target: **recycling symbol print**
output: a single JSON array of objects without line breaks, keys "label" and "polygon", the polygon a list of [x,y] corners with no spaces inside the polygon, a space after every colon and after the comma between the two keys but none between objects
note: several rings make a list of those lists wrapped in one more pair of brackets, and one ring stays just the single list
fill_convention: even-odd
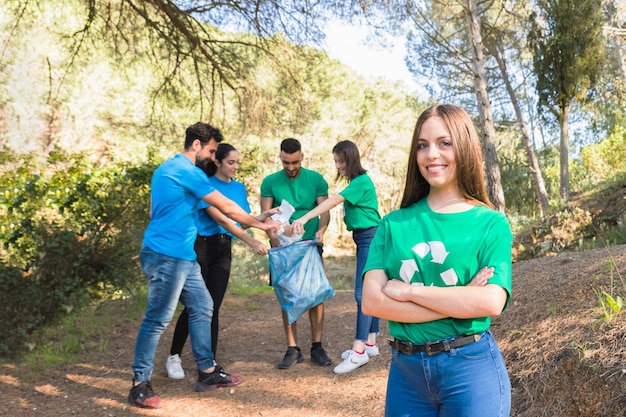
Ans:
[{"label": "recycling symbol print", "polygon": [[[412,249],[419,257],[423,259],[430,254],[432,263],[443,264],[449,253],[446,249],[442,241],[432,241],[430,242],[421,242],[415,245]],[[410,282],[415,273],[420,271],[414,259],[401,260],[402,262],[399,273],[400,277],[405,283],[410,284]],[[440,275],[445,284],[449,286],[454,286],[458,281],[458,276],[452,267],[440,273]],[[425,285],[422,283],[413,283],[413,285]]]}]

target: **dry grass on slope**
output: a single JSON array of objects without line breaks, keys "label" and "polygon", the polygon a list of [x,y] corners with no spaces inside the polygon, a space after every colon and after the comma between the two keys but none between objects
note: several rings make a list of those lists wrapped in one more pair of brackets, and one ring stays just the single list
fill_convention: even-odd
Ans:
[{"label": "dry grass on slope", "polygon": [[599,416],[626,417],[626,317],[623,309],[608,320],[602,320],[603,313],[597,293],[603,291],[626,298],[626,244],[610,248],[562,254],[519,262],[513,265],[513,302],[505,313],[494,320],[494,329],[509,369],[513,386],[513,415],[521,417]]}]

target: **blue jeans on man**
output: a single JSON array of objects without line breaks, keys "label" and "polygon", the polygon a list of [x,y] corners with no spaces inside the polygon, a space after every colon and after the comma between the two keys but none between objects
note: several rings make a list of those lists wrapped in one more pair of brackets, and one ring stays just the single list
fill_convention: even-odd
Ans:
[{"label": "blue jeans on man", "polygon": [[200,265],[196,262],[168,256],[155,252],[144,245],[141,250],[140,257],[143,272],[148,279],[147,309],[136,340],[135,358],[132,367],[134,374],[134,380],[138,382],[150,380],[153,369],[154,358],[161,334],[173,318],[179,300],[186,306],[189,316],[189,331],[192,350],[198,370],[208,369],[214,366],[214,358],[211,348],[211,341],[210,332],[213,307],[213,301],[207,289],[201,274]]}]

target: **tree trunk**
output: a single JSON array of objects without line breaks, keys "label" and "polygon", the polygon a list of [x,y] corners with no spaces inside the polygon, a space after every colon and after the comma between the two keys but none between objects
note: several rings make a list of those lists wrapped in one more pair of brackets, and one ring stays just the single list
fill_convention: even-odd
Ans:
[{"label": "tree trunk", "polygon": [[561,135],[560,136],[560,195],[562,203],[565,203],[569,201],[569,194],[570,190],[569,185],[569,145],[568,130],[570,106],[568,102],[561,107],[560,112]]},{"label": "tree trunk", "polygon": [[617,35],[616,38],[616,42],[618,45],[617,51],[618,55],[619,65],[621,74],[624,81],[626,81],[626,58],[623,53],[621,45],[621,41]]},{"label": "tree trunk", "polygon": [[526,151],[531,170],[534,180],[540,206],[540,214],[543,218],[549,209],[549,201],[539,164],[535,154],[533,144],[529,136],[515,92],[510,82],[507,72],[506,64],[499,53],[498,46],[494,45],[492,53],[498,64],[504,82],[512,104],[514,108],[517,120],[519,125],[523,143]]},{"label": "tree trunk", "polygon": [[[609,33],[610,35],[612,33],[613,38],[617,46],[618,63],[623,82],[626,82],[626,57],[622,49],[623,42],[622,39],[626,34],[626,30],[623,26],[625,22],[623,22],[624,19],[619,17],[619,13],[613,13],[610,20],[612,29]],[[619,0],[614,0],[611,5],[614,11],[618,9],[617,4]]]},{"label": "tree trunk", "polygon": [[485,157],[485,168],[487,180],[487,189],[489,197],[497,210],[505,212],[505,201],[501,181],[498,159],[495,147],[495,130],[493,122],[493,118],[488,95],[485,77],[484,59],[482,38],[480,30],[480,18],[476,13],[476,7],[473,0],[467,0],[466,6],[469,42],[472,52],[473,57],[472,64],[474,76],[474,85],[476,93],[483,143],[483,150]]}]

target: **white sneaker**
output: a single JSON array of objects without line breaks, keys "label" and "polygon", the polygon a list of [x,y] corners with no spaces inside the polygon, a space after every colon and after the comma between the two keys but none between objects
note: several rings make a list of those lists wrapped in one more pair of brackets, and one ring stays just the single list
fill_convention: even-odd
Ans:
[{"label": "white sneaker", "polygon": [[169,379],[182,379],[186,376],[182,367],[182,362],[179,355],[176,354],[168,356],[166,363],[166,368],[168,375]]},{"label": "white sneaker", "polygon": [[333,372],[337,374],[341,374],[350,372],[365,364],[369,361],[369,356],[365,353],[360,354],[351,349],[343,352],[341,356],[343,360],[341,363],[334,368]]},{"label": "white sneaker", "polygon": [[368,357],[372,357],[380,355],[379,354],[379,349],[377,345],[372,345],[370,346],[366,344],[365,346],[364,344],[364,350]]}]

